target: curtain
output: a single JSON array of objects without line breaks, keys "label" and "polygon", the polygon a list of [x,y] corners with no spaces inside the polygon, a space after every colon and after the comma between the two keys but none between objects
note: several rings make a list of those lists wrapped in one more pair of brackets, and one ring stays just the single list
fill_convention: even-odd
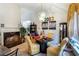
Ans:
[{"label": "curtain", "polygon": [[79,16],[79,3],[74,4],[76,5],[76,10]]},{"label": "curtain", "polygon": [[79,16],[79,3],[73,3],[71,4],[70,5],[68,9],[68,10],[67,18],[68,24],[73,16],[74,17],[75,10]]},{"label": "curtain", "polygon": [[74,29],[73,34],[74,32],[73,38],[74,36],[77,40],[78,38],[78,16],[77,12],[74,12],[74,21],[73,19],[74,23]]},{"label": "curtain", "polygon": [[72,37],[73,36],[78,39],[78,21],[79,9],[79,4],[77,3],[74,3],[70,4],[70,5],[68,9],[68,13],[67,18],[68,25],[69,37]]},{"label": "curtain", "polygon": [[71,4],[70,5],[68,9],[67,21],[70,22],[71,18],[74,16],[75,8],[75,4],[73,3]]}]

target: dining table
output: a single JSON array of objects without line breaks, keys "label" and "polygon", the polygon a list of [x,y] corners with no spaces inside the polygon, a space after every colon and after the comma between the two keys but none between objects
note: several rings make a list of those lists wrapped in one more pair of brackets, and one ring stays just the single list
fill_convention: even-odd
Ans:
[{"label": "dining table", "polygon": [[2,45],[0,45],[0,56],[3,56],[7,53],[11,51],[10,49]]}]

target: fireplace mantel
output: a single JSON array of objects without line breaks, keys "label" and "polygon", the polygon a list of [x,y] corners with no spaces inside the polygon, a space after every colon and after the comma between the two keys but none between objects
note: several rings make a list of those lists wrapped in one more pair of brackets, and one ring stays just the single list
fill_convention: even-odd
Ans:
[{"label": "fireplace mantel", "polygon": [[1,32],[12,32],[19,31],[19,28],[15,28],[11,27],[13,28],[9,27],[11,28],[7,27],[9,28],[1,28]]},{"label": "fireplace mantel", "polygon": [[2,28],[0,29],[1,35],[0,41],[1,45],[4,45],[4,35],[3,34],[7,32],[19,32],[19,28],[15,28],[11,27],[13,28],[9,27],[11,28]]}]

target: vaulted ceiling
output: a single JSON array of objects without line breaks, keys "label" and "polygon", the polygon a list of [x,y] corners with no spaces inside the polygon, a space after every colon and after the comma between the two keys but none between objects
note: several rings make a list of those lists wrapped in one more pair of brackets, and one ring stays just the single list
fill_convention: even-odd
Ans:
[{"label": "vaulted ceiling", "polygon": [[[28,15],[31,16],[30,18],[34,17],[35,18],[35,17],[39,17],[39,16],[41,12],[45,12],[46,14],[47,18],[48,16],[56,16],[55,18],[57,17],[61,19],[67,20],[68,7],[69,7],[69,3],[21,3],[17,5],[21,8],[24,8],[25,10],[24,9],[22,13],[23,14],[23,19],[25,19],[26,20],[26,17],[29,18]],[[28,15],[26,15],[28,12],[24,12],[24,11],[27,11],[27,9],[33,12],[33,14],[30,14],[30,15],[29,14]],[[35,13],[35,16],[34,16],[34,13]],[[24,16],[25,14],[26,16]],[[33,16],[32,16],[33,15]],[[25,18],[24,18],[25,17]]]},{"label": "vaulted ceiling", "polygon": [[52,12],[53,13],[57,11],[58,12],[62,11],[63,12],[67,12],[69,5],[69,3],[25,3],[21,4],[17,4],[22,8],[27,8],[34,11],[38,12],[41,11]]}]

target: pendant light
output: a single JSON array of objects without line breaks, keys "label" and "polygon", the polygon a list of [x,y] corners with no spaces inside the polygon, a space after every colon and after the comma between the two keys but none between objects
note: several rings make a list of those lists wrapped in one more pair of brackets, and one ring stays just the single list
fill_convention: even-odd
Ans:
[{"label": "pendant light", "polygon": [[41,2],[41,12],[39,18],[40,21],[44,21],[46,16],[46,12],[45,14],[43,7],[43,4]]}]

